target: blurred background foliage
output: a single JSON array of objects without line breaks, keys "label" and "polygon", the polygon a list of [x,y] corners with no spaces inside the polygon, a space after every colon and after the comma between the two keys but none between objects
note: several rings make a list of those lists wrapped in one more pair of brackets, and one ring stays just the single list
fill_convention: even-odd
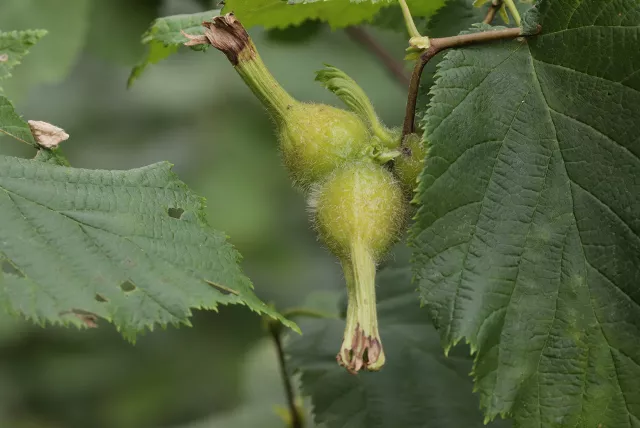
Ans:
[{"label": "blurred background foliage", "polygon": [[[62,147],[74,167],[127,169],[169,159],[177,173],[197,193],[207,198],[210,225],[225,232],[244,257],[243,268],[253,281],[259,296],[281,308],[298,306],[315,294],[330,301],[332,294],[342,293],[343,285],[338,264],[318,243],[308,224],[304,198],[292,188],[278,154],[269,118],[219,52],[195,53],[187,50],[148,70],[130,91],[126,89],[127,76],[144,51],[139,38],[155,17],[179,13],[191,13],[213,8],[210,1],[168,0],[0,0],[0,30],[43,28],[50,31],[4,84],[5,91],[26,119],[43,120],[64,128],[72,137]],[[158,330],[140,337],[135,347],[128,343],[107,322],[86,331],[37,326],[0,314],[0,428],[138,428],[283,427],[273,408],[285,404],[275,351],[257,316],[238,306],[215,313],[196,312],[192,328]],[[315,71],[328,62],[350,73],[368,93],[384,122],[397,127],[402,121],[406,88],[370,53],[343,31],[333,31],[319,22],[307,22],[300,27],[267,32],[257,27],[250,31],[268,67],[296,98],[338,104],[338,100],[313,81]],[[378,19],[380,26],[366,29],[400,62],[406,43],[400,14],[393,10]],[[31,148],[4,137],[0,139],[0,154],[33,157]]]}]

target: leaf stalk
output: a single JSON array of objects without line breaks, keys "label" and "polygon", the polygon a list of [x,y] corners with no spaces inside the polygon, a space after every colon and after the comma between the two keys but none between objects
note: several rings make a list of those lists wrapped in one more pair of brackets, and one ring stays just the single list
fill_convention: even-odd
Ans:
[{"label": "leaf stalk", "polygon": [[517,26],[521,26],[521,18],[518,10],[513,0],[503,0],[505,4],[511,15],[512,15]]},{"label": "leaf stalk", "polygon": [[417,28],[414,21],[408,6],[405,0],[399,0],[399,2],[407,28],[407,30],[411,38],[418,38],[422,37]]},{"label": "leaf stalk", "polygon": [[502,30],[487,31],[441,38],[432,38],[430,46],[420,57],[416,62],[411,78],[409,87],[408,96],[402,133],[402,137],[403,145],[405,137],[414,132],[415,126],[415,115],[418,92],[420,81],[424,68],[429,61],[440,52],[448,49],[489,42],[500,40],[505,40],[535,35],[540,33],[540,25],[534,34],[524,34],[521,28],[510,28]]}]

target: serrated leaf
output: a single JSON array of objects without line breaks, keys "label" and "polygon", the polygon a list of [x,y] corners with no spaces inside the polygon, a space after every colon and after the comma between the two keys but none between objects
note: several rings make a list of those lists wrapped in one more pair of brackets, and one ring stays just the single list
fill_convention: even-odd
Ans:
[{"label": "serrated leaf", "polygon": [[48,36],[37,46],[37,52],[24,60],[25,64],[18,75],[14,77],[6,89],[14,100],[36,84],[56,82],[65,77],[81,52],[85,42],[85,35],[88,29],[89,15],[91,4],[91,0],[1,0],[0,5],[0,29],[5,31],[14,30],[27,30],[35,28],[45,28],[48,32]]},{"label": "serrated leaf", "polygon": [[[302,3],[288,3],[282,0],[257,0],[249,2],[242,0],[228,0],[223,9],[224,13],[233,12],[245,27],[261,25],[268,29],[282,29],[292,26],[300,26],[307,21],[314,20],[318,22],[307,26],[317,25],[319,21],[328,22],[334,29],[370,20],[381,10],[390,5],[392,0],[385,0],[370,2],[366,1],[353,3],[348,0],[332,0]],[[192,35],[203,34],[201,23],[219,14],[219,9],[206,12],[187,15],[178,15],[157,19],[143,36],[142,43],[148,45],[146,54],[132,71],[128,80],[129,87],[139,78],[148,65],[157,63],[175,53],[188,40],[181,34],[181,30]],[[444,4],[445,0],[416,0],[413,9],[419,15],[428,16]],[[193,50],[205,50],[207,45],[192,46]]]},{"label": "serrated leaf", "polygon": [[[334,29],[371,21],[379,13],[384,13],[383,9],[396,3],[392,0],[362,1],[340,0],[319,0],[315,1],[301,0],[254,0],[250,1],[242,0],[226,0],[223,13],[233,12],[246,27],[260,25],[266,28],[282,28],[292,25],[298,25],[309,19],[316,19],[326,22]],[[413,14],[417,16],[428,16],[444,4],[446,0],[409,0],[409,5]]]},{"label": "serrated leaf", "polygon": [[35,140],[31,132],[29,125],[17,114],[13,105],[7,98],[0,94],[0,135],[6,135],[31,145],[36,146]]},{"label": "serrated leaf", "polygon": [[46,34],[46,30],[28,30],[24,31],[0,32],[0,80],[5,79],[11,76],[11,70],[20,63],[22,58],[28,53],[29,49],[39,41]]},{"label": "serrated leaf", "polygon": [[[377,276],[377,304],[382,338],[387,359],[385,365],[380,372],[351,375],[336,364],[335,357],[341,342],[344,326],[344,320],[322,319],[305,322],[303,326],[304,336],[290,338],[287,349],[292,367],[301,372],[302,387],[305,394],[311,395],[316,423],[325,423],[328,428],[362,428],[374,426],[378,428],[418,427],[423,428],[479,428],[484,426],[477,399],[471,392],[471,383],[467,375],[471,366],[471,359],[465,349],[457,349],[445,357],[440,346],[437,332],[433,329],[428,314],[421,309],[412,284],[406,249],[397,252],[393,264],[380,271]],[[509,426],[507,422],[500,421],[489,425],[493,427]]]},{"label": "serrated leaf", "polygon": [[[457,34],[463,31],[470,29],[474,24],[481,23],[485,17],[487,12],[487,8],[478,8],[473,6],[474,0],[448,0],[444,7],[440,8],[428,21],[423,33],[431,37],[445,37]],[[422,118],[429,104],[429,90],[433,83],[437,66],[445,55],[438,55],[430,60],[424,69],[421,81],[420,96],[420,101],[418,105],[418,116]],[[521,15],[523,15],[531,7],[530,3],[517,1],[516,5]]]},{"label": "serrated leaf", "polygon": [[244,304],[254,311],[267,314],[296,329],[296,325],[284,319],[254,295],[250,281],[242,274],[238,265],[239,255],[226,240],[225,235],[208,227],[204,215],[202,199],[194,195],[172,172],[167,162],[127,171],[84,170],[52,165],[37,161],[0,156],[0,258],[4,259],[4,285],[0,292],[0,302],[6,303],[10,309],[40,323],[87,323],[99,317],[112,321],[127,338],[156,324],[188,324],[192,308],[215,309],[221,304]]},{"label": "serrated leaf", "polygon": [[[485,11],[473,6],[474,0],[449,0],[446,5],[437,11],[427,23],[426,27],[422,33],[432,37],[444,37],[455,34],[468,29],[474,24],[480,22],[484,19]],[[419,102],[417,106],[417,116],[422,118],[429,104],[430,95],[429,91],[434,81],[434,77],[437,66],[442,59],[444,55],[438,55],[430,60],[425,67],[422,74],[419,98]]]},{"label": "serrated leaf", "polygon": [[[132,71],[128,80],[129,88],[134,82],[144,71],[148,65],[157,63],[165,59],[178,50],[187,40],[180,31],[183,31],[190,35],[203,34],[204,30],[201,23],[219,15],[218,9],[200,13],[177,15],[156,19],[142,37],[142,43],[147,45],[147,52],[138,64]],[[207,45],[192,47],[192,49],[199,50],[204,50]]]},{"label": "serrated leaf", "polygon": [[[19,64],[24,56],[28,53],[29,49],[43,37],[47,32],[43,30],[28,30],[24,31],[0,32],[0,80],[10,77],[12,69]],[[36,144],[28,124],[17,114],[13,105],[2,93],[2,89],[0,86],[0,135],[7,135],[21,141],[35,146]]]},{"label": "serrated leaf", "polygon": [[425,122],[430,149],[417,199],[421,205],[413,231],[415,270],[422,298],[433,318],[446,348],[463,339],[470,343],[475,353],[474,376],[487,417],[512,414],[518,427],[634,427],[640,425],[640,216],[640,142],[637,131],[640,127],[640,51],[636,45],[640,35],[640,3],[634,0],[574,0],[567,2],[543,0],[538,4],[542,34],[527,41],[510,41],[450,51],[440,66]]}]

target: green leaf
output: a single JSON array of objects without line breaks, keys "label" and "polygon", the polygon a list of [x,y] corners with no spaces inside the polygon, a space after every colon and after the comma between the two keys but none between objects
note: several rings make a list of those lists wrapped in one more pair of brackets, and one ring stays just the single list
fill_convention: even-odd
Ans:
[{"label": "green leaf", "polygon": [[538,5],[543,34],[528,41],[509,41],[451,51],[441,63],[425,122],[430,149],[416,200],[421,204],[413,230],[414,260],[421,298],[434,320],[446,349],[464,338],[475,352],[474,377],[487,417],[512,414],[519,427],[640,427],[640,187],[640,115],[640,49],[640,3],[635,0],[574,0],[566,2],[543,0]]},{"label": "green leaf", "polygon": [[[36,53],[26,58],[19,74],[11,80],[11,85],[6,88],[12,99],[24,93],[36,84],[57,82],[66,76],[84,47],[86,33],[88,29],[89,15],[91,4],[91,0],[1,0],[0,5],[0,29],[5,31],[14,30],[28,30],[34,28],[46,28],[49,35],[36,47]],[[110,37],[107,33],[103,37]]]},{"label": "green leaf", "polygon": [[20,141],[31,145],[36,146],[35,140],[31,132],[29,125],[17,114],[13,105],[7,98],[0,94],[0,135],[4,134],[14,138]]},{"label": "green leaf", "polygon": [[[301,0],[254,0],[250,1],[242,0],[227,0],[223,9],[224,13],[233,12],[246,28],[258,25],[268,28],[282,28],[292,25],[298,25],[308,19],[316,19],[326,22],[334,29],[371,21],[376,15],[395,2],[391,0],[367,1],[333,0],[319,0],[315,1]],[[413,14],[417,16],[428,16],[444,4],[445,0],[409,0],[409,5]]]},{"label": "green leaf", "polygon": [[5,79],[11,76],[11,70],[20,63],[22,58],[28,53],[29,49],[39,41],[47,32],[43,30],[28,30],[24,31],[0,32],[0,80]]},{"label": "green leaf", "polygon": [[[268,29],[282,29],[292,26],[300,26],[289,31],[271,33],[271,37],[285,39],[297,33],[304,38],[321,28],[320,21],[327,21],[334,29],[370,20],[384,8],[390,5],[392,0],[382,0],[378,2],[359,2],[353,3],[347,0],[332,0],[295,4],[289,4],[282,0],[257,0],[249,2],[242,0],[227,0],[223,13],[233,12],[244,26],[248,28],[255,25],[261,25]],[[171,16],[155,20],[142,38],[142,43],[148,45],[146,54],[132,71],[128,80],[129,87],[139,78],[148,65],[157,63],[175,53],[188,40],[180,33],[183,31],[192,35],[203,34],[202,22],[220,14],[219,9],[200,13]],[[418,15],[428,16],[444,4],[445,0],[415,0],[414,9]],[[191,46],[192,50],[205,50],[209,45]]]},{"label": "green leaf", "polygon": [[[444,7],[440,9],[429,19],[422,33],[432,37],[445,37],[457,34],[462,31],[467,30],[474,24],[482,22],[484,18],[486,11],[472,6],[475,0],[449,0]],[[422,74],[417,113],[419,117],[423,116],[429,104],[430,95],[429,91],[434,82],[434,78],[437,67],[444,55],[438,55],[430,60],[425,67]]]},{"label": "green leaf", "polygon": [[[208,20],[219,14],[219,10],[213,10],[195,14],[177,15],[156,19],[142,37],[142,43],[148,45],[146,53],[137,66],[133,68],[128,81],[129,88],[134,82],[144,71],[148,65],[157,63],[165,59],[178,50],[188,39],[180,33],[183,31],[190,35],[203,34],[202,22]],[[208,45],[202,45],[191,47],[195,50],[205,50]]]},{"label": "green leaf", "polygon": [[45,148],[40,148],[36,154],[34,160],[55,165],[61,166],[65,166],[69,167],[70,163],[64,155],[59,147],[49,149]]},{"label": "green leaf", "polygon": [[324,23],[318,20],[306,20],[299,25],[286,27],[287,28],[271,28],[266,33],[267,40],[282,44],[302,44],[307,43],[322,32],[325,27]]},{"label": "green leaf", "polygon": [[127,171],[84,170],[57,166],[37,161],[0,156],[0,258],[4,258],[4,285],[0,292],[0,298],[11,310],[38,322],[69,323],[93,325],[97,316],[110,320],[128,338],[156,324],[188,324],[192,308],[215,309],[221,304],[244,304],[254,311],[282,320],[287,326],[298,329],[294,324],[284,319],[255,297],[250,281],[242,274],[238,265],[239,255],[226,240],[225,235],[209,228],[204,217],[204,201],[193,194],[171,171],[167,162]]},{"label": "green leaf", "polygon": [[[388,428],[406,427],[437,428],[483,427],[482,415],[478,409],[478,400],[471,392],[471,382],[467,375],[471,367],[471,359],[465,349],[458,348],[445,357],[440,346],[437,333],[432,327],[428,314],[421,309],[412,284],[406,249],[402,249],[396,253],[394,263],[378,273],[377,296],[381,335],[387,360],[381,372],[368,372],[351,375],[336,364],[335,357],[342,340],[344,321],[328,319],[311,320],[303,324],[303,336],[291,338],[287,350],[292,367],[301,372],[303,392],[312,398],[316,423],[325,423],[328,428],[363,428],[367,427]],[[490,426],[509,426],[504,422],[500,421]]]},{"label": "green leaf", "polygon": [[[47,32],[43,30],[29,30],[25,31],[0,32],[0,80],[10,77],[12,69],[20,63],[22,59],[28,52],[30,48],[40,40]],[[4,96],[0,94],[0,135],[5,134],[21,141],[35,146],[36,144],[29,126],[16,112],[12,103]],[[0,86],[0,93],[3,91]]]},{"label": "green leaf", "polygon": [[[471,28],[473,24],[480,23],[484,20],[487,12],[487,5],[481,8],[473,7],[474,0],[448,0],[444,7],[440,8],[428,21],[423,33],[431,37],[445,37],[457,34]],[[422,74],[420,95],[418,107],[418,115],[423,116],[429,104],[429,90],[434,82],[434,77],[438,65],[444,56],[438,55],[429,61]],[[531,8],[531,3],[517,1],[516,5],[521,15]]]}]

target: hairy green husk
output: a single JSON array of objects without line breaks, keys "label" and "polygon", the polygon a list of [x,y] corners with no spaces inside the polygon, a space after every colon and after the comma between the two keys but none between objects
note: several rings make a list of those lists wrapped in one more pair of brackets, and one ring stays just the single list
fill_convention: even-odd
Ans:
[{"label": "hairy green husk", "polygon": [[424,167],[424,161],[427,154],[427,150],[420,136],[416,134],[410,134],[405,139],[404,144],[400,151],[401,154],[395,160],[394,171],[400,182],[405,194],[409,199],[413,196],[413,192],[417,187],[419,177]]},{"label": "hairy green husk", "polygon": [[224,53],[248,86],[267,109],[278,126],[278,135],[284,159],[294,182],[303,189],[310,191],[309,202],[314,214],[315,225],[320,237],[341,262],[346,280],[349,301],[344,339],[337,357],[338,362],[351,372],[380,369],[385,361],[377,323],[375,288],[376,265],[399,236],[405,219],[406,202],[399,182],[391,172],[382,165],[400,154],[395,149],[399,144],[399,133],[388,130],[378,119],[368,98],[352,79],[338,69],[329,68],[319,74],[318,79],[345,101],[352,111],[342,110],[328,105],[301,103],[289,95],[268,71],[246,31],[231,13],[204,23],[205,36],[188,36],[190,45],[209,43]]},{"label": "hairy green husk", "polygon": [[262,61],[253,45],[250,41],[238,57],[236,69],[245,82],[267,109],[278,127],[277,133],[284,160],[294,182],[299,187],[307,189],[314,183],[322,180],[341,164],[361,158],[367,154],[372,143],[371,132],[365,122],[352,112],[323,104],[299,102],[289,95],[270,73]]},{"label": "hairy green husk", "polygon": [[313,183],[323,180],[333,171],[342,164],[366,156],[370,148],[370,134],[363,122],[353,113],[323,104],[313,104],[297,103],[292,106],[284,120],[279,127],[279,139],[284,161],[290,172],[293,180],[298,186],[306,189]]},{"label": "hairy green husk", "polygon": [[376,265],[399,236],[403,225],[405,204],[399,183],[387,169],[370,160],[364,160],[345,165],[337,170],[321,185],[314,189],[310,201],[319,235],[328,247],[341,260],[348,290],[348,302],[347,319],[343,342],[337,357],[339,363],[353,373],[362,370],[380,370],[385,360],[377,322],[375,288]]}]

